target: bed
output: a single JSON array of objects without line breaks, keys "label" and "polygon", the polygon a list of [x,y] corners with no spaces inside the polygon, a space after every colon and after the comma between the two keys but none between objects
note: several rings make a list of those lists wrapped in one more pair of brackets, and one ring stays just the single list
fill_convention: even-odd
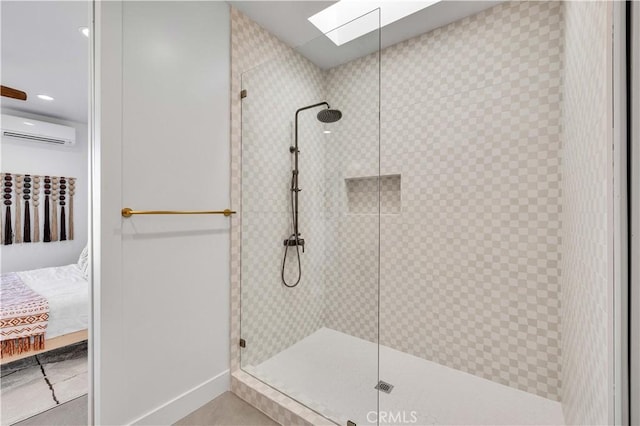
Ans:
[{"label": "bed", "polygon": [[87,339],[89,303],[89,284],[85,276],[85,272],[80,264],[70,264],[70,265],[25,271],[16,273],[24,284],[47,300],[49,307],[49,315],[45,335],[44,349],[35,350],[4,356],[0,360],[0,364],[3,364],[82,341]]}]

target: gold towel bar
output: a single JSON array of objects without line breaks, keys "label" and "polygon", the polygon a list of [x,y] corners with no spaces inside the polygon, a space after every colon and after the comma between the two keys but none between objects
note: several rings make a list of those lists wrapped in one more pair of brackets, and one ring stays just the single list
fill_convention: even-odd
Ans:
[{"label": "gold towel bar", "polygon": [[133,215],[163,215],[176,214],[180,215],[205,214],[221,214],[225,216],[229,216],[237,212],[227,209],[220,211],[137,211],[127,207],[122,209],[121,212],[122,216],[127,218]]}]

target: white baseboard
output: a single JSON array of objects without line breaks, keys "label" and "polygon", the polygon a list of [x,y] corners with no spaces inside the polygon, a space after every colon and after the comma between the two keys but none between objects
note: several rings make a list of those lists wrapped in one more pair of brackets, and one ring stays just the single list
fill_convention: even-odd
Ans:
[{"label": "white baseboard", "polygon": [[130,423],[134,425],[170,425],[174,423],[204,405],[208,402],[230,389],[230,372],[227,370],[223,372],[160,406],[135,420]]}]

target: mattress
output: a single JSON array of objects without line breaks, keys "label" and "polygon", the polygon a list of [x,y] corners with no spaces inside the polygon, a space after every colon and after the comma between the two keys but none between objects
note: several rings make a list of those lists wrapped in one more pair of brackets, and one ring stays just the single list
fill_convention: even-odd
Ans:
[{"label": "mattress", "polygon": [[80,269],[75,263],[67,266],[45,268],[20,272],[17,273],[26,285],[47,299],[49,303],[49,320],[45,337],[49,339],[88,328],[89,298],[89,282],[84,278]]}]

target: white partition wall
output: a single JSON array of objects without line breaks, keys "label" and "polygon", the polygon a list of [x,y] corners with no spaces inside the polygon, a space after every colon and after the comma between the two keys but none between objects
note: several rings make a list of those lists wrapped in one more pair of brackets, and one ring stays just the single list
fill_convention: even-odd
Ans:
[{"label": "white partition wall", "polygon": [[229,255],[229,219],[222,216],[121,216],[122,207],[144,210],[221,210],[229,207],[229,6],[222,2],[96,2],[95,87],[95,228],[96,331],[95,342],[95,424],[171,424],[228,389]]},{"label": "white partition wall", "polygon": [[630,398],[629,402],[630,414],[630,425],[640,424],[640,253],[640,124],[640,8],[637,3],[632,3],[631,8],[631,81],[631,128],[631,144],[630,148],[631,162],[630,199],[631,197],[630,236],[631,242],[629,260],[631,267],[630,292],[630,360]]}]

